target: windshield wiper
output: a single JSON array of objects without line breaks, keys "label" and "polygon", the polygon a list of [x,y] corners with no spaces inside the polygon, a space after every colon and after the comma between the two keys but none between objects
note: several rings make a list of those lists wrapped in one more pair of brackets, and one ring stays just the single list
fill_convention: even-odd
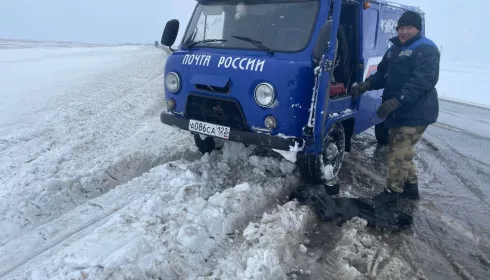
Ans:
[{"label": "windshield wiper", "polygon": [[185,47],[189,48],[194,46],[200,43],[217,42],[225,42],[229,40],[223,39],[204,39],[206,40],[197,41],[189,44],[185,46]]},{"label": "windshield wiper", "polygon": [[271,49],[266,46],[260,41],[255,40],[249,37],[239,36],[234,35],[230,35],[231,37],[242,40],[252,43],[261,49],[266,51],[272,55],[275,53],[271,50]]}]

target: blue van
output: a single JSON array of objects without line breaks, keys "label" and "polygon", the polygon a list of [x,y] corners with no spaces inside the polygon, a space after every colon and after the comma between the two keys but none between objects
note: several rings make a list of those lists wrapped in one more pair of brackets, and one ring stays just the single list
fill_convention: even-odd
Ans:
[{"label": "blue van", "polygon": [[160,44],[170,47],[172,54],[168,57],[165,68],[165,94],[166,108],[160,117],[162,123],[192,132],[199,151],[206,153],[218,148],[225,141],[234,141],[274,150],[298,165],[303,179],[308,182],[317,183],[335,178],[341,166],[345,151],[350,152],[351,138],[374,126],[377,142],[386,145],[388,134],[381,120],[376,117],[376,110],[381,105],[382,91],[369,91],[357,100],[353,100],[349,93],[353,84],[360,82],[373,73],[391,43],[389,39],[396,35],[396,24],[402,13],[409,10],[423,14],[420,9],[381,0],[198,0],[178,49],[172,49],[179,30],[179,21],[174,19],[167,22]]}]

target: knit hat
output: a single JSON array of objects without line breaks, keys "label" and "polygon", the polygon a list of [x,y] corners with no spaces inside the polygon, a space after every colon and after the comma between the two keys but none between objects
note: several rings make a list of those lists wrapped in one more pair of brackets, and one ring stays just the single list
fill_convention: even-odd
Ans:
[{"label": "knit hat", "polygon": [[397,28],[397,31],[400,26],[412,26],[416,28],[417,28],[420,32],[422,28],[422,21],[421,17],[418,13],[410,11],[407,11],[403,13],[398,22]]}]

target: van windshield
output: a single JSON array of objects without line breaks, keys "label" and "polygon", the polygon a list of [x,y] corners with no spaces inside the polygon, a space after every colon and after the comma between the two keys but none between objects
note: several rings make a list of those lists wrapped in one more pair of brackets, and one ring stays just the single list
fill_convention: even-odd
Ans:
[{"label": "van windshield", "polygon": [[284,0],[280,1],[260,0],[239,1],[227,0],[216,0],[198,4],[189,25],[183,40],[184,47],[230,48],[235,49],[258,49],[282,52],[297,52],[303,50],[308,44],[316,20],[318,9],[318,0]]}]

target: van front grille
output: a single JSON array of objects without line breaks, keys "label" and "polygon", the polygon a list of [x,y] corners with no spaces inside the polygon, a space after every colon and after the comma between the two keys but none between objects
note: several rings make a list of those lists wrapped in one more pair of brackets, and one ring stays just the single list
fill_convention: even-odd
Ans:
[{"label": "van front grille", "polygon": [[232,129],[244,131],[250,131],[250,130],[247,124],[240,105],[235,100],[215,97],[201,96],[194,94],[190,94],[188,97],[185,112],[186,118],[197,120],[230,127]]},{"label": "van front grille", "polygon": [[223,87],[212,86],[204,84],[197,84],[195,85],[196,89],[218,93],[228,93],[230,89],[230,82],[228,81],[226,85]]}]

